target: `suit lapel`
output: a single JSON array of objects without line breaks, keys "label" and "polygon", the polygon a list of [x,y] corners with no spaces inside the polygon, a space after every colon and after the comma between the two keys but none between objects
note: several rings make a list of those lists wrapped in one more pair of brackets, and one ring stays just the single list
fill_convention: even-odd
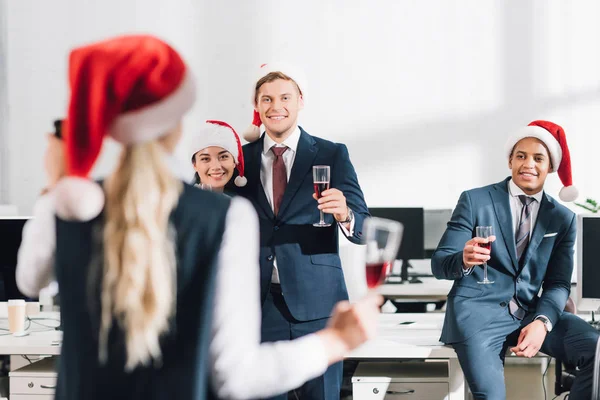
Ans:
[{"label": "suit lapel", "polygon": [[300,187],[305,175],[310,172],[314,160],[318,151],[315,140],[300,127],[301,133],[291,173],[279,210],[279,217],[281,217],[285,212],[291,201]]},{"label": "suit lapel", "polygon": [[509,201],[509,196],[507,187],[508,179],[495,185],[493,190],[490,191],[496,216],[499,223],[501,234],[510,257],[515,273],[518,271],[518,261],[516,255],[516,249],[512,218]]},{"label": "suit lapel", "polygon": [[273,219],[274,217],[273,211],[266,196],[261,180],[262,151],[264,143],[264,133],[260,140],[252,147],[248,153],[249,157],[245,157],[245,168],[247,172],[246,175],[248,182],[247,187],[252,189],[256,192],[251,194],[254,199],[256,199],[256,202],[268,218]]},{"label": "suit lapel", "polygon": [[542,199],[532,235],[522,260],[521,266],[525,266],[539,246],[547,230],[548,225],[552,219],[554,212],[555,205],[549,200],[545,194]]}]

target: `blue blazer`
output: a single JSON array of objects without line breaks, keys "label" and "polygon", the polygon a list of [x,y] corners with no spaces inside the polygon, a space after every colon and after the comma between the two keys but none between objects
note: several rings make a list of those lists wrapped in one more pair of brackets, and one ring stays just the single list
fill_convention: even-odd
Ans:
[{"label": "blue blazer", "polygon": [[[576,235],[576,221],[575,214],[544,193],[531,239],[520,263],[517,259],[512,219],[509,202],[508,178],[500,183],[463,192],[439,245],[432,257],[432,272],[439,279],[450,279],[455,281],[448,295],[447,309],[441,339],[445,343],[462,342],[505,312],[510,299],[514,296],[530,316],[546,315],[555,326],[564,308],[570,292],[570,285],[573,268],[573,253]],[[483,271],[482,267],[475,267],[471,275],[463,276],[462,267],[462,253],[465,243],[475,235],[475,226],[494,226],[497,239],[492,243],[491,258],[488,262],[488,277],[496,283],[485,285],[478,284],[482,279]],[[541,287],[544,293],[538,296]]]},{"label": "blue blazer", "polygon": [[312,224],[319,221],[319,210],[312,196],[314,192],[312,170],[312,165],[331,165],[330,187],[342,191],[349,207],[353,210],[355,221],[353,236],[347,238],[354,243],[360,243],[363,221],[369,214],[355,171],[350,160],[346,146],[311,136],[300,127],[301,133],[293,166],[277,217],[275,217],[266,196],[260,179],[261,157],[263,147],[264,133],[260,140],[243,146],[245,162],[245,172],[248,182],[245,187],[236,189],[237,193],[249,199],[257,209],[260,225],[260,268],[261,298],[263,303],[270,287],[274,256],[276,257],[282,291],[291,314],[299,321],[305,321],[328,317],[335,303],[348,298],[338,251],[338,227],[331,214],[325,214],[325,220],[333,224],[329,228],[313,228]]}]

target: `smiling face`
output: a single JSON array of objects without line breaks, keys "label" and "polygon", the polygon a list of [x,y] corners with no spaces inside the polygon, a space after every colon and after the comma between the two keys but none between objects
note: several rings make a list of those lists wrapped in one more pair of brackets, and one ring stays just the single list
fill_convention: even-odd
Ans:
[{"label": "smiling face", "polygon": [[298,112],[303,108],[303,99],[298,87],[293,80],[277,78],[277,79],[270,81],[264,83],[258,87],[255,100],[255,110],[259,113],[262,122],[268,135],[275,141],[279,143],[283,142],[295,129],[297,125]]},{"label": "smiling face", "polygon": [[547,176],[552,169],[549,153],[543,142],[530,136],[519,141],[514,147],[509,159],[509,167],[512,171],[512,178],[516,185],[528,195],[534,195],[542,190]]},{"label": "smiling face", "polygon": [[211,146],[197,152],[194,156],[192,161],[194,168],[198,174],[202,183],[211,185],[212,189],[217,191],[222,190],[233,175],[235,167],[234,157],[230,152],[221,147],[215,146]]}]

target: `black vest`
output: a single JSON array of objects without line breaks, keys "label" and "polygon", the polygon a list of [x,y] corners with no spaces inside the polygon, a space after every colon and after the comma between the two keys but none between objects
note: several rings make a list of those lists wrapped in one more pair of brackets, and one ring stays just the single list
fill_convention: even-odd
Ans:
[{"label": "black vest", "polygon": [[225,226],[225,220],[230,201],[227,197],[195,188],[186,184],[177,204],[169,219],[175,238],[177,262],[177,297],[176,312],[171,324],[171,331],[161,339],[162,364],[137,368],[128,374],[124,370],[126,355],[124,334],[114,320],[108,343],[108,362],[100,366],[98,354],[98,341],[100,325],[100,296],[103,255],[102,250],[102,234],[104,219],[102,214],[90,222],[69,222],[57,219],[56,263],[56,277],[59,285],[62,326],[64,332],[56,395],[56,399],[80,400],[109,399],[211,399],[209,376],[210,369],[208,351],[210,340],[216,270],[215,265]]}]

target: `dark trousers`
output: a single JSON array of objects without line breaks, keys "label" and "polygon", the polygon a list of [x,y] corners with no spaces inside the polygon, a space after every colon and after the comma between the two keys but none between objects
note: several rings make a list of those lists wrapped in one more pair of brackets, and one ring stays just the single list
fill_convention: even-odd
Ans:
[{"label": "dark trousers", "polygon": [[[475,399],[498,400],[506,400],[506,391],[504,381],[504,357],[507,349],[516,345],[521,329],[531,322],[533,315],[528,316],[522,321],[515,318],[507,312],[503,317],[494,321],[475,334],[464,342],[452,344],[456,352],[467,381]],[[599,336],[599,332],[582,319],[569,313],[564,312],[552,330],[546,337],[540,351],[550,356],[567,362],[578,367],[579,371],[573,385],[569,396],[569,400],[589,400],[591,397],[594,359],[596,346]]]},{"label": "dark trousers", "polygon": [[[266,299],[262,309],[262,342],[272,342],[284,340],[292,340],[323,329],[327,325],[328,318],[309,321],[299,321],[293,318],[286,304],[279,285],[272,285],[271,290]],[[342,362],[329,366],[324,375],[309,381],[299,388],[289,393],[289,399],[312,400],[339,400],[343,373]],[[282,394],[271,399],[284,400],[288,399],[288,394]]]}]

